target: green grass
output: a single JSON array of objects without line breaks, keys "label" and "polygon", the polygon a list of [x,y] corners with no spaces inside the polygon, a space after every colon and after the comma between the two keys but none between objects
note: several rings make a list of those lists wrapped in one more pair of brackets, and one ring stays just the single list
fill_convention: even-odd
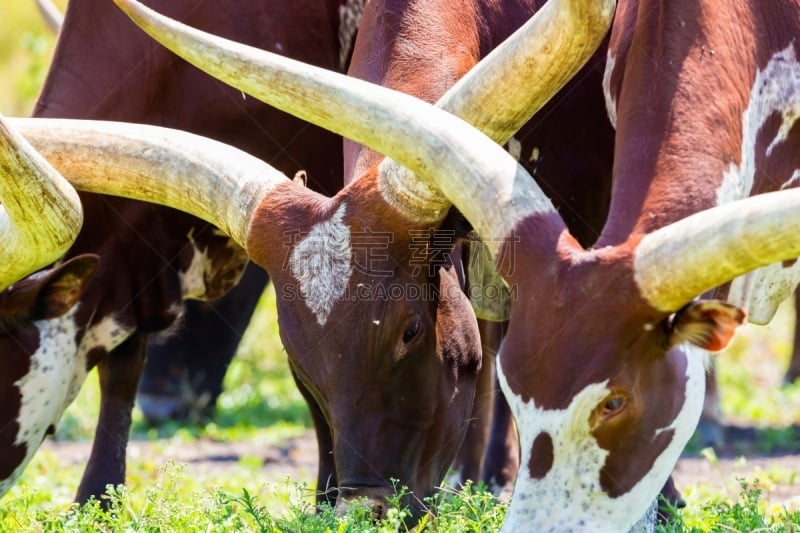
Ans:
[{"label": "green grass", "polygon": [[[281,444],[311,428],[308,413],[292,381],[276,331],[273,294],[267,292],[227,375],[217,414],[212,422],[185,427],[176,425],[148,428],[136,411],[131,439],[155,443],[146,454],[133,447],[128,460],[127,488],[112,491],[109,511],[92,505],[78,509],[70,504],[85,464],[61,450],[44,449],[37,454],[20,481],[0,503],[0,531],[270,531],[338,532],[403,530],[404,509],[395,509],[386,523],[373,523],[363,510],[357,508],[339,518],[330,509],[316,515],[313,511],[313,470],[303,479],[265,478],[261,455],[244,455],[221,471],[188,471],[188,465],[162,461],[175,447],[210,442],[251,443],[257,446]],[[800,421],[800,385],[779,387],[789,353],[789,334],[794,316],[788,307],[769,328],[748,328],[727,353],[718,357],[723,413],[727,420],[762,428],[758,441],[763,451],[797,448],[794,433],[785,428]],[[796,487],[800,495],[800,473],[791,469],[770,468],[746,474],[747,459],[741,458],[741,474],[724,474],[712,449],[703,451],[704,462],[720,475],[728,475],[724,489],[710,481],[681,488],[689,504],[669,531],[800,531],[800,513],[785,509],[771,498],[776,486]],[[5,1],[0,9],[0,113],[23,116],[30,111],[51,54],[54,37],[44,29],[31,0]],[[458,532],[496,531],[502,521],[506,507],[481,490],[470,487],[459,494],[445,488],[428,504],[437,514],[424,517],[417,531]],[[89,440],[93,436],[99,398],[96,377],[93,373],[57,428],[56,439],[64,441]]]}]

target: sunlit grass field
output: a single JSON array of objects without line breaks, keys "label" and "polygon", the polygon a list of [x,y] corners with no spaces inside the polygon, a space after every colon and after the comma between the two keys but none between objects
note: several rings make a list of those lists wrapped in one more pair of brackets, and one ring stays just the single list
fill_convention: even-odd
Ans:
[{"label": "sunlit grass field", "polygon": [[[264,456],[244,454],[221,470],[198,471],[187,465],[165,459],[177,446],[199,446],[204,442],[253,444],[253,448],[279,445],[308,432],[312,423],[291,378],[277,333],[273,294],[267,291],[226,378],[226,386],[213,421],[200,425],[147,428],[137,410],[131,440],[155,443],[143,452],[133,445],[128,464],[127,488],[111,494],[117,504],[108,512],[92,506],[79,511],[69,507],[85,465],[61,447],[47,447],[36,456],[17,485],[0,503],[0,531],[391,531],[402,530],[403,509],[397,509],[385,524],[376,524],[357,510],[345,517],[312,513],[313,465],[302,479],[281,477],[264,478]],[[732,423],[763,428],[759,443],[761,452],[800,450],[795,432],[787,428],[800,423],[800,385],[780,386],[791,348],[794,310],[787,305],[770,327],[746,327],[728,352],[717,357],[724,418]],[[672,531],[800,531],[800,502],[784,508],[786,497],[772,498],[772,486],[795,487],[795,495],[800,495],[800,472],[793,468],[764,469],[753,474],[742,467],[744,486],[734,477],[727,480],[724,492],[716,479],[681,488],[689,505]],[[29,113],[51,56],[54,39],[41,22],[32,0],[7,0],[0,7],[0,114],[23,115]],[[437,518],[426,518],[419,531],[494,531],[500,525],[505,508],[485,492],[470,490],[458,495],[443,489],[440,499],[429,504],[437,509]],[[61,422],[54,438],[60,442],[91,440],[99,404],[96,377],[93,373]],[[713,450],[694,450],[713,473],[719,462]]]}]

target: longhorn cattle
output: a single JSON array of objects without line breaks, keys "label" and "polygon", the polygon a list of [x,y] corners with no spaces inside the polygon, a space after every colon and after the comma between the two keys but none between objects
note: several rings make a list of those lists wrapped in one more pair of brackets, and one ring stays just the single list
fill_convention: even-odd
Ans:
[{"label": "longhorn cattle", "polygon": [[[450,199],[487,239],[498,270],[516,292],[499,358],[499,377],[519,427],[523,462],[503,529],[625,531],[634,524],[653,501],[697,423],[702,405],[705,359],[709,353],[725,347],[747,314],[742,308],[722,300],[697,298],[712,292],[745,306],[755,321],[768,321],[778,302],[794,291],[800,266],[800,190],[792,187],[798,183],[798,33],[800,29],[800,5],[795,1],[732,4],[715,1],[669,2],[635,0],[619,2],[610,38],[605,84],[610,119],[616,128],[612,191],[608,219],[595,245],[586,249],[570,234],[563,219],[528,174],[496,157],[491,169],[482,170],[492,148],[481,144],[482,158],[458,151],[470,161],[456,172],[431,173],[426,164],[409,165]],[[206,40],[195,49],[181,46],[171,26],[158,31],[159,39],[196,62],[213,53],[206,67],[233,84],[336,130],[347,129],[321,111],[309,111],[310,97],[299,104],[286,97],[284,63],[259,74],[212,50],[221,42]],[[354,126],[344,134],[362,143],[369,134]],[[331,80],[335,96],[347,101],[342,85]],[[428,189],[412,188],[413,194],[436,198]],[[351,101],[353,121],[364,112]],[[248,57],[256,54],[241,47],[230,47]]]},{"label": "longhorn cattle", "polygon": [[[486,55],[547,3],[542,0],[504,3],[501,8],[492,2],[427,0],[412,2],[392,0],[375,0],[367,4],[359,29],[349,75],[401,91],[431,102],[439,98],[480,58]],[[568,84],[509,140],[510,133],[496,140],[508,143],[506,147],[535,178],[551,198],[580,242],[590,244],[599,234],[607,213],[613,150],[613,130],[608,119],[601,89],[605,53],[597,52]],[[507,437],[513,430],[508,409],[501,395],[493,401],[491,383],[478,391],[470,436],[459,460],[462,479],[482,480],[498,491],[516,475],[517,448]],[[345,139],[345,179],[356,177],[381,156]],[[489,380],[503,326],[482,320],[483,364],[491,371],[483,373]],[[484,426],[491,419],[494,428],[488,432]],[[500,124],[502,116],[494,120]]]},{"label": "longhorn cattle", "polygon": [[[470,383],[478,367],[476,359],[477,345],[473,329],[470,324],[471,316],[466,300],[448,292],[433,299],[418,302],[418,316],[409,318],[410,324],[400,323],[399,338],[406,337],[406,341],[398,346],[391,334],[382,339],[377,329],[372,330],[379,339],[369,338],[364,341],[378,351],[383,344],[389,344],[408,357],[407,372],[415,373],[422,361],[426,366],[425,380],[441,380],[444,386],[423,391],[414,400],[423,404],[423,408],[436,407],[430,404],[441,400],[442,408],[436,413],[437,421],[444,420],[442,425],[419,436],[420,430],[412,429],[419,444],[407,441],[403,449],[423,455],[423,465],[404,465],[412,474],[400,474],[401,478],[413,479],[417,471],[421,471],[421,486],[434,485],[432,479],[437,478],[459,441],[458,430],[467,416],[462,406],[470,406],[472,387]],[[134,319],[142,319],[137,316],[119,327],[123,312],[140,311],[146,302],[135,301],[132,307],[126,297],[120,304],[100,305],[99,301],[107,296],[110,275],[107,267],[102,282],[96,285],[97,289],[82,299],[77,319],[78,329],[87,329],[80,341],[77,358],[79,374],[75,379],[80,382],[82,372],[99,361],[101,368],[101,386],[104,396],[100,422],[106,431],[98,437],[88,469],[78,493],[78,499],[82,501],[92,495],[99,495],[107,483],[119,483],[124,477],[124,446],[132,396],[131,384],[135,384],[143,336],[123,342],[124,352],[111,354],[104,358],[103,353],[130,336],[135,325],[144,331],[160,329],[173,319],[171,305],[154,310],[158,313],[168,312],[167,316],[151,325],[136,324]],[[150,95],[144,89],[150,69],[140,65],[143,78],[129,77],[126,84],[114,85],[113,68],[103,69],[99,60],[92,61],[91,66],[100,69],[95,73],[96,77],[86,90],[71,94],[67,91],[88,82],[75,58],[89,60],[90,56],[80,52],[83,46],[96,51],[109,48],[96,47],[84,41],[77,43],[73,40],[97,33],[88,31],[99,20],[104,20],[103,30],[118,37],[125,34],[107,12],[95,9],[95,5],[74,2],[68,12],[53,69],[37,108],[37,115],[51,115],[106,116],[117,114],[123,115],[126,111],[103,97],[111,93],[118,94],[127,105],[138,96],[147,99]],[[157,215],[165,217],[170,213],[161,214],[161,210],[132,202],[116,200],[84,194],[84,202],[94,218],[116,221],[120,212],[132,213],[116,232],[105,222],[104,229],[114,234],[116,239],[125,234],[124,226],[134,226],[140,235],[147,229],[147,237],[153,239],[160,233],[147,228],[147,224],[163,225],[175,232],[169,236],[177,243],[182,243],[180,236],[192,235],[195,242],[199,241],[199,231],[193,233],[191,223],[181,216],[181,224],[177,224],[177,219],[162,223]],[[423,263],[415,266],[415,277],[430,280],[438,292],[440,278],[447,289],[457,288],[461,282],[450,267],[429,269],[424,257],[412,259]],[[224,115],[225,108],[217,105],[216,109],[221,115],[210,118],[204,113],[206,105],[199,101],[199,108],[185,116],[198,118],[204,127],[235,130],[231,136],[243,135],[246,128]],[[136,39],[126,40],[126,45],[131,51],[131,57],[113,57],[114,68],[130,66],[134,73],[138,72],[133,56],[139,57],[144,55],[152,58],[152,65],[168,68],[172,60],[165,60],[157,55],[148,55],[149,51],[136,53]],[[219,104],[229,103],[235,110],[236,117],[251,120],[257,111],[251,111],[249,116],[242,114],[238,93],[234,98],[218,87],[208,90],[209,98]],[[99,236],[89,237],[85,234],[73,250],[100,248],[118,246],[128,246],[130,242],[123,239],[110,242]],[[154,274],[162,269],[152,257],[142,254],[136,267],[144,277],[141,281],[147,286],[148,269]],[[175,92],[177,100],[184,98],[180,88],[193,92],[200,89],[203,77],[193,78],[198,75],[187,74],[185,86],[179,85]],[[173,110],[168,108],[177,101],[163,98],[166,108],[154,110],[153,121],[171,121]],[[319,150],[325,143],[308,138],[310,132],[298,127],[307,137],[296,141],[306,150]],[[389,421],[386,425],[405,425],[404,405],[397,407],[400,414],[388,413],[397,422]],[[423,232],[415,235],[417,251],[428,247],[428,235]],[[370,462],[368,468],[374,468],[385,454],[385,450],[366,451],[367,455],[374,454],[381,457]],[[306,226],[299,224],[287,238],[299,237]],[[131,113],[147,121],[146,112],[134,107]],[[175,284],[174,272],[167,272],[165,285]],[[330,456],[324,452],[322,464],[332,470]],[[300,260],[292,263],[293,270],[308,267]],[[75,60],[70,69],[58,68],[63,62]],[[169,257],[176,256],[179,250],[161,249]],[[388,475],[382,479],[380,490],[384,490],[390,479]],[[41,439],[41,434],[27,436],[34,443]],[[292,242],[280,242],[278,248],[282,252],[285,244],[291,248]],[[305,309],[306,297],[298,299],[298,305]],[[440,395],[442,400],[434,398],[428,404],[429,394]],[[200,287],[205,280],[188,280]],[[250,23],[258,19],[241,14]],[[112,450],[111,457],[103,453],[103,448]],[[108,37],[101,31],[97,38],[103,40]],[[195,11],[192,15],[202,18],[204,13]],[[455,328],[451,322],[464,324],[462,328]],[[110,312],[117,312],[105,321],[104,316]],[[137,255],[126,249],[124,256]],[[302,36],[307,39],[313,36],[306,31]],[[407,317],[387,317],[404,321]],[[123,305],[123,310],[116,309],[115,305]],[[47,420],[44,428],[55,421]],[[165,303],[175,304],[178,300],[171,300]],[[314,239],[306,240],[313,247]],[[331,476],[320,477],[327,482]],[[327,169],[335,165],[320,165]],[[435,473],[429,474],[426,469],[432,469]],[[445,444],[439,445],[438,440],[444,440]],[[314,340],[320,337],[312,332]],[[116,253],[110,253],[108,257],[115,257]],[[288,41],[277,45],[287,46]],[[141,218],[131,221],[134,215]],[[114,280],[120,279],[117,271]],[[92,238],[100,239],[98,245]],[[309,17],[309,13],[304,11],[303,15]],[[247,139],[255,144],[256,139]],[[374,319],[380,322],[383,316]],[[414,348],[405,348],[406,343]],[[453,409],[444,409],[445,404]],[[424,326],[428,331],[420,332]],[[353,453],[345,449],[344,454]],[[426,339],[417,341],[418,336]],[[265,113],[275,113],[270,109]],[[414,381],[406,378],[406,383]],[[363,452],[356,448],[355,453]],[[430,331],[435,328],[441,332]],[[140,83],[133,82],[140,78]],[[152,260],[153,266],[147,265]],[[109,397],[109,389],[113,394]]]}]

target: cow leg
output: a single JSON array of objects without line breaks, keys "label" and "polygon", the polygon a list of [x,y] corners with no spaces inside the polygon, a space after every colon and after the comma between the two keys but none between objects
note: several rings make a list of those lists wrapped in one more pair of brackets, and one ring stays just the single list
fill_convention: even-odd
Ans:
[{"label": "cow leg", "polygon": [[710,365],[706,374],[706,389],[703,408],[697,430],[702,446],[721,446],[724,442],[724,436],[719,394],[717,383],[715,368],[716,361],[712,360],[712,364]]},{"label": "cow leg", "polygon": [[[497,381],[496,372],[492,372],[491,387],[492,400],[488,403],[492,404],[491,423],[488,442],[485,449],[481,479],[493,493],[499,494],[506,485],[514,480],[519,466],[519,456],[518,441],[511,411]],[[507,323],[487,322],[479,321],[484,354],[491,355],[493,371],[498,350],[506,329]]]},{"label": "cow leg", "polygon": [[513,482],[516,477],[519,466],[519,447],[517,434],[510,408],[499,386],[499,382],[495,378],[495,395],[490,438],[485,457],[482,478],[485,483],[494,494],[499,495],[507,485]]},{"label": "cow leg", "polygon": [[146,336],[140,333],[136,333],[99,361],[97,366],[100,382],[101,404],[97,427],[89,460],[76,495],[76,501],[82,504],[86,502],[93,496],[99,499],[105,492],[107,484],[118,485],[125,482],[126,451],[131,423],[131,417],[139,378],[143,369],[146,343]]},{"label": "cow leg", "polygon": [[793,350],[788,369],[786,373],[785,380],[786,383],[791,383],[800,377],[800,290],[795,291],[795,309],[796,319],[794,331],[794,335]]},{"label": "cow leg", "polygon": [[[459,474],[459,482],[463,484],[470,480],[474,482],[480,481],[484,454],[487,446],[492,417],[494,390],[494,374],[495,352],[484,347],[482,358],[482,366],[478,378],[470,423],[465,438],[454,463],[453,468]],[[483,338],[484,324],[490,324],[479,320],[479,327]]]},{"label": "cow leg", "polygon": [[323,414],[316,401],[303,383],[292,369],[292,374],[299,390],[306,401],[314,424],[318,447],[318,471],[316,488],[316,502],[318,511],[321,505],[326,504],[331,507],[335,507],[338,494],[338,483],[336,473],[333,450],[333,442],[331,430]]},{"label": "cow leg", "polygon": [[211,416],[222,387],[225,374],[267,282],[268,278],[263,269],[250,263],[238,285],[221,298],[211,302],[187,301],[179,330],[172,335],[150,343],[145,368],[139,388],[138,404],[148,422],[156,422],[167,419],[184,420],[197,420]]}]

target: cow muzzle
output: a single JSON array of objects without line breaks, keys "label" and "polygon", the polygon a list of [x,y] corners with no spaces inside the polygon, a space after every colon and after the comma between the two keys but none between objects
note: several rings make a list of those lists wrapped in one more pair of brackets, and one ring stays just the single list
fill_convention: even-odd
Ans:
[{"label": "cow muzzle", "polygon": [[335,509],[337,515],[342,516],[355,507],[360,507],[370,512],[374,520],[381,520],[387,518],[389,507],[389,499],[396,494],[393,487],[386,486],[374,487],[369,487],[347,486],[343,484],[339,488],[339,494],[337,498]]}]

